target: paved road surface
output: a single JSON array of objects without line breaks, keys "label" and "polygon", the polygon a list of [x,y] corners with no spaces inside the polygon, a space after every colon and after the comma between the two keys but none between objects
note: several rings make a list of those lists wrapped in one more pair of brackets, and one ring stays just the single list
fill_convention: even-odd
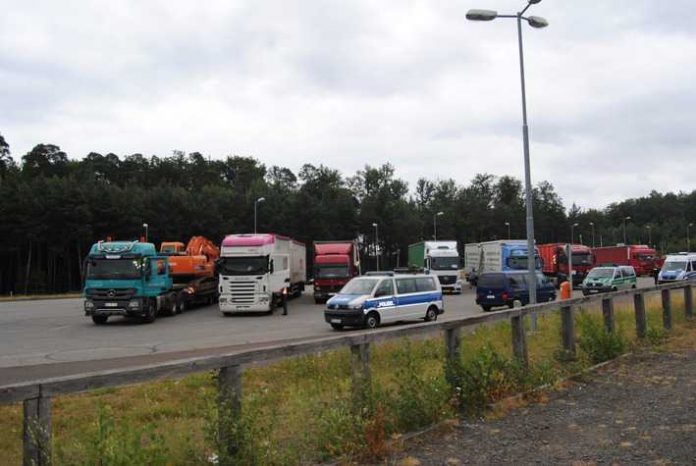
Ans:
[{"label": "paved road surface", "polygon": [[[277,311],[272,315],[261,315],[222,317],[215,306],[202,307],[174,317],[163,317],[148,325],[121,318],[112,318],[105,326],[96,326],[83,313],[81,299],[10,302],[0,303],[0,385],[28,379],[61,375],[90,370],[100,370],[136,364],[147,364],[166,360],[230,352],[286,341],[332,336],[336,333],[323,321],[323,306],[314,304],[310,288],[299,298],[289,302],[289,316],[283,316]],[[446,320],[477,314],[482,311],[474,304],[473,290],[466,290],[462,295],[445,296],[446,313],[439,318]],[[650,279],[641,279],[641,286],[650,286]]]}]

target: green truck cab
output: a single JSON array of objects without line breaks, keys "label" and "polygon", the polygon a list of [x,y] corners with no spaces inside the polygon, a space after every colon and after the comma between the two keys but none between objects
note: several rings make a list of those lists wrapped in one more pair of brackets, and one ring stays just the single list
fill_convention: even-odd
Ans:
[{"label": "green truck cab", "polygon": [[85,315],[90,316],[95,324],[105,324],[110,316],[124,316],[137,317],[147,323],[153,322],[159,312],[171,315],[181,312],[181,299],[174,287],[169,271],[169,265],[167,256],[160,256],[152,243],[118,241],[110,242],[100,241],[92,246],[86,260],[86,270],[84,290],[84,307]]},{"label": "green truck cab", "polygon": [[632,266],[600,266],[592,269],[583,281],[581,287],[584,296],[597,293],[617,291],[621,289],[636,288],[637,284],[636,272]]}]

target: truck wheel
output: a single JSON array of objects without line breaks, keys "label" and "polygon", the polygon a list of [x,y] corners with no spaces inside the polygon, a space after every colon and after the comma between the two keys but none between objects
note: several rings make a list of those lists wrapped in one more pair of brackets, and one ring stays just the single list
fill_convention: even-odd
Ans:
[{"label": "truck wheel", "polygon": [[102,325],[106,323],[108,319],[108,316],[102,315],[92,315],[92,319],[95,325]]},{"label": "truck wheel", "polygon": [[145,323],[151,323],[155,321],[157,312],[156,309],[154,302],[150,301],[148,304],[146,314],[142,317],[142,321]]},{"label": "truck wheel", "polygon": [[371,312],[366,316],[365,321],[365,327],[370,329],[374,329],[378,327],[380,323],[379,315],[375,312]]},{"label": "truck wheel", "polygon": [[437,319],[438,314],[438,310],[436,306],[431,306],[427,309],[425,317],[425,319],[423,319],[427,322],[436,321]]},{"label": "truck wheel", "polygon": [[320,298],[316,298],[314,300],[316,305],[317,304],[322,304],[326,303],[326,300]]},{"label": "truck wheel", "polygon": [[187,303],[185,299],[181,298],[180,297],[177,301],[177,306],[176,313],[179,314],[183,313],[187,308]]}]

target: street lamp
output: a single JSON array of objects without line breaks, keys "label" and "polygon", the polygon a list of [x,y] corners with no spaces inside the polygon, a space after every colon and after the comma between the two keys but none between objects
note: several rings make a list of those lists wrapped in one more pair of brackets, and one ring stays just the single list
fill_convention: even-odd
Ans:
[{"label": "street lamp", "polygon": [[651,232],[651,227],[650,225],[646,225],[645,228],[647,229],[648,233],[648,246],[650,246],[652,245]]},{"label": "street lamp", "polygon": [[375,232],[375,248],[376,266],[376,270],[379,271],[380,270],[379,263],[378,245],[379,241],[378,236],[378,224],[376,223],[372,223],[373,228],[374,226]]},{"label": "street lamp", "polygon": [[257,231],[257,208],[258,204],[265,201],[265,197],[261,197],[257,199],[256,200],[254,204],[254,232],[256,235]]},{"label": "street lamp", "polygon": [[630,216],[626,216],[623,220],[623,233],[624,245],[628,244],[627,243],[626,226],[626,222],[627,220],[631,220],[631,218]]},{"label": "street lamp", "polygon": [[143,223],[142,227],[143,227],[145,235],[144,234],[145,242],[148,242],[148,227],[149,227],[147,223]]},{"label": "street lamp", "polygon": [[[529,148],[529,140],[527,118],[524,65],[521,21],[524,19],[531,27],[538,28],[546,27],[549,23],[543,18],[535,16],[524,17],[523,15],[531,5],[538,3],[542,0],[529,0],[523,10],[514,15],[500,15],[494,10],[480,10],[472,9],[467,12],[466,18],[473,21],[490,21],[496,18],[515,18],[517,22],[521,91],[522,102],[524,167],[525,172],[526,212],[526,225],[528,260],[528,275],[529,299],[531,304],[536,304],[536,274],[535,270],[536,262],[534,239],[533,206]],[[532,326],[536,329],[536,321],[534,313],[532,319]]]},{"label": "street lamp", "polygon": [[510,239],[511,239],[511,231],[510,222],[505,221],[507,222],[503,223],[507,226],[507,231],[508,233],[507,238]]},{"label": "street lamp", "polygon": [[595,248],[595,226],[594,222],[589,222],[590,227],[591,225],[592,235],[592,247]]},{"label": "street lamp", "polygon": [[443,211],[439,211],[433,216],[434,230],[434,239],[436,242],[437,238],[437,217],[444,215],[444,213]]},{"label": "street lamp", "polygon": [[694,226],[693,225],[693,223],[688,223],[687,226],[687,252],[690,252],[690,227]]},{"label": "street lamp", "polygon": [[571,225],[571,244],[574,244],[574,228],[579,226],[579,223],[575,223]]}]

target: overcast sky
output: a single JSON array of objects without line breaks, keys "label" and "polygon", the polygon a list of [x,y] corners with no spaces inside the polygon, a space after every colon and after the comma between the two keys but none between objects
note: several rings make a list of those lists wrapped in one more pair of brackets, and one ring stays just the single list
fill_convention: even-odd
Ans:
[{"label": "overcast sky", "polygon": [[[367,164],[393,163],[397,174],[413,186],[418,178],[453,179],[464,185],[478,172],[523,177],[519,68],[515,21],[469,22],[464,17],[469,8],[497,9],[501,14],[516,13],[525,2],[506,0],[445,1],[368,0],[74,1],[0,0],[0,129],[17,161],[37,143],[55,143],[75,159],[90,152],[170,155],[172,150],[197,151],[217,159],[229,155],[252,155],[268,166],[283,165],[297,171],[303,163],[324,164],[350,176]],[[545,0],[528,11],[550,21],[547,29],[523,27],[533,182],[552,181],[567,206],[603,207],[612,202],[657,191],[694,190],[696,131],[696,8],[688,0]]]}]

